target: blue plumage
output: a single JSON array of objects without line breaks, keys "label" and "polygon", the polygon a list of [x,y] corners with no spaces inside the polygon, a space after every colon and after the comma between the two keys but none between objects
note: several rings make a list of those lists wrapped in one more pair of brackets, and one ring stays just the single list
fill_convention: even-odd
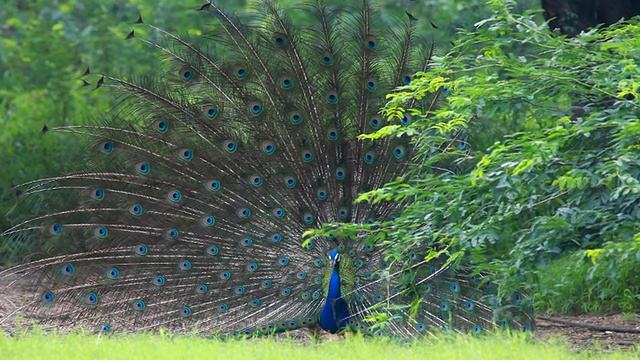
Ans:
[{"label": "blue plumage", "polygon": [[[367,238],[315,237],[301,246],[304,231],[332,222],[364,224],[380,220],[393,220],[403,205],[394,202],[354,203],[359,193],[378,188],[403,174],[412,153],[410,138],[359,140],[358,134],[373,132],[388,124],[411,126],[411,114],[384,120],[378,113],[388,91],[411,82],[414,72],[427,69],[430,51],[417,47],[411,21],[399,21],[395,30],[382,27],[375,5],[365,0],[342,7],[326,7],[319,1],[302,8],[311,23],[299,24],[271,0],[256,1],[242,23],[213,2],[199,8],[214,17],[213,31],[194,43],[139,21],[166,41],[158,44],[131,34],[126,39],[141,41],[165,55],[160,72],[127,80],[104,74],[97,76],[96,87],[112,90],[121,100],[117,108],[90,124],[51,129],[76,134],[87,147],[86,171],[21,184],[23,198],[43,196],[46,206],[33,207],[31,216],[2,234],[10,241],[32,238],[55,251],[73,243],[76,252],[29,262],[0,272],[0,283],[35,280],[34,296],[10,315],[23,315],[44,327],[70,328],[82,325],[102,333],[164,328],[241,336],[266,334],[314,326],[333,333],[348,329],[410,338],[445,330],[475,333],[496,323],[511,327],[532,327],[532,318],[519,296],[502,303],[496,296],[496,287],[469,273],[422,260],[427,249],[415,249],[394,262],[384,260],[389,244]],[[406,108],[431,106],[437,99],[409,100]],[[6,324],[17,316],[6,316],[0,322]],[[377,325],[369,321],[373,316],[384,321]]]}]

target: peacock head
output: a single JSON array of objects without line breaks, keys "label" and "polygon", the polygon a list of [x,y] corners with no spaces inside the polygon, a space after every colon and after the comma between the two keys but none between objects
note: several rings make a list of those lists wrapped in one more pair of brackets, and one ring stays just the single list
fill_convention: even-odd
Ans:
[{"label": "peacock head", "polygon": [[339,266],[340,260],[340,255],[338,251],[336,250],[332,250],[329,255],[329,259],[331,263],[332,267]]}]

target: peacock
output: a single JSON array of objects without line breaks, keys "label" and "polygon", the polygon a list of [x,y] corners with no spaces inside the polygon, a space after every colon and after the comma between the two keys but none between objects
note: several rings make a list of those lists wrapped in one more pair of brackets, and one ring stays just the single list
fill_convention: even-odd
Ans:
[{"label": "peacock", "polygon": [[[372,335],[390,335],[405,339],[447,331],[476,333],[496,328],[531,330],[534,319],[521,294],[499,297],[496,285],[478,273],[460,268],[439,258],[426,261],[427,247],[402,254],[405,261],[393,261],[386,255],[394,243],[366,237],[343,237],[330,233],[303,238],[307,231],[332,223],[370,224],[395,219],[403,204],[391,201],[355,202],[357,196],[402,176],[412,160],[411,141],[405,136],[361,140],[358,135],[376,132],[387,125],[410,125],[412,113],[386,119],[380,114],[387,92],[412,82],[415,73],[427,71],[434,46],[416,46],[415,18],[399,17],[394,28],[385,28],[373,1],[328,6],[320,0],[286,10],[273,1],[259,0],[240,17],[225,11],[219,3],[207,2],[197,10],[212,17],[213,28],[199,40],[190,41],[137,19],[136,24],[162,36],[157,42],[129,33],[127,40],[142,42],[163,56],[156,73],[128,79],[86,71],[83,83],[115,92],[118,105],[89,124],[47,128],[42,130],[72,133],[87,150],[86,171],[19,184],[20,198],[37,198],[31,215],[3,233],[6,242],[31,237],[51,248],[72,244],[77,251],[20,264],[0,272],[0,280],[11,286],[26,281],[33,284],[32,295],[1,321],[21,316],[45,328],[68,329],[82,327],[101,333],[128,332],[164,328],[230,336],[256,336],[303,328],[319,328],[331,333],[353,330]],[[434,106],[437,96],[408,103],[406,108]],[[296,26],[292,13],[298,11],[309,22]]]}]

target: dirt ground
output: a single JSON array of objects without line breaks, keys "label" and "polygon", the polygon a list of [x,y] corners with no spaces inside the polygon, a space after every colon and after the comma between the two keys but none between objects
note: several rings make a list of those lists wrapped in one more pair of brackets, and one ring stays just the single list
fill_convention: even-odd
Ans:
[{"label": "dirt ground", "polygon": [[[625,314],[617,313],[604,315],[559,316],[551,315],[540,315],[536,321],[536,337],[542,340],[560,336],[566,340],[571,348],[578,350],[594,349],[605,350],[630,348],[634,346],[640,346],[640,313],[632,314]],[[9,328],[13,325],[3,321],[15,308],[32,300],[32,295],[23,288],[11,287],[12,291],[0,292],[0,328]]]}]

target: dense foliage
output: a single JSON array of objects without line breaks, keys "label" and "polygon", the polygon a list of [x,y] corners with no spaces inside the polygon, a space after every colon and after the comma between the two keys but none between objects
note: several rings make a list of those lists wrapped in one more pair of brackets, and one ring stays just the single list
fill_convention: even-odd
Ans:
[{"label": "dense foliage", "polygon": [[640,307],[640,103],[640,21],[634,20],[625,24],[568,38],[549,31],[545,24],[534,22],[534,13],[512,14],[510,1],[493,1],[494,16],[478,23],[476,31],[464,33],[449,54],[439,59],[437,66],[392,97],[385,113],[392,118],[402,113],[406,100],[433,92],[443,92],[444,98],[437,110],[427,113],[411,110],[420,119],[407,128],[394,127],[381,130],[392,135],[403,132],[416,134],[418,149],[415,159],[417,163],[409,177],[378,191],[363,196],[362,200],[410,199],[411,203],[400,218],[381,230],[371,230],[399,243],[397,252],[431,243],[454,254],[467,253],[480,267],[498,273],[506,289],[523,288],[535,292],[542,308],[565,312],[582,310],[591,311],[632,310]]}]

